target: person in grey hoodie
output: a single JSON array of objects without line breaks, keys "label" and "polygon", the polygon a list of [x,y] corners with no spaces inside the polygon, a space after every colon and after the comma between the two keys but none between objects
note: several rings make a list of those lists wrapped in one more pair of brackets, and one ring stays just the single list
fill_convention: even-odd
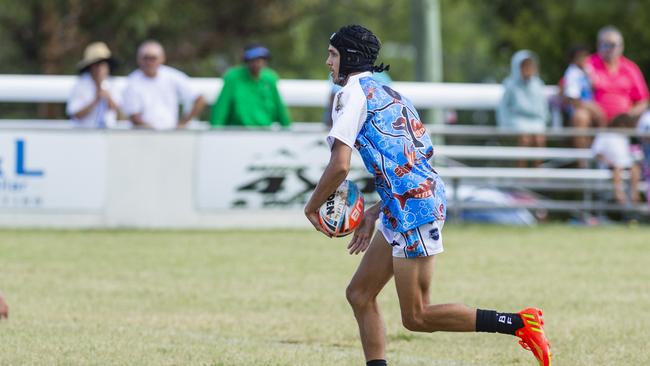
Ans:
[{"label": "person in grey hoodie", "polygon": [[[501,129],[520,132],[518,139],[519,146],[534,147],[543,147],[547,144],[543,133],[546,128],[549,114],[547,101],[544,91],[544,84],[538,75],[538,63],[536,55],[532,52],[527,50],[520,50],[513,55],[511,62],[511,73],[504,81],[504,92],[497,110],[497,123]],[[518,165],[523,168],[528,164],[524,161],[519,161]],[[540,165],[540,161],[534,165]]]}]

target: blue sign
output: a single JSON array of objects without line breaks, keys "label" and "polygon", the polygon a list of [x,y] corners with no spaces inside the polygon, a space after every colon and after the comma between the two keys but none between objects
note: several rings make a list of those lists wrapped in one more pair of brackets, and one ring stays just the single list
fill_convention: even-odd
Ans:
[{"label": "blue sign", "polygon": [[[25,141],[22,139],[17,139],[15,142],[15,154],[16,158],[15,171],[15,175],[19,177],[22,176],[26,176],[39,177],[44,175],[43,170],[31,169],[31,170],[27,168],[26,160],[25,145]],[[3,175],[2,157],[0,157],[0,177],[4,176]]]}]

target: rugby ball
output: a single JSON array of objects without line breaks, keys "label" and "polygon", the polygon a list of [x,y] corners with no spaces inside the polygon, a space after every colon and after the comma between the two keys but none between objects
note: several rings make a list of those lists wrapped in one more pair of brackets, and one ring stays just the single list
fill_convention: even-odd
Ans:
[{"label": "rugby ball", "polygon": [[363,197],[359,189],[355,183],[349,180],[344,180],[335,191],[327,199],[323,205],[319,208],[319,218],[321,226],[329,233],[333,236],[338,237],[346,236],[354,231],[358,226],[363,218],[364,208],[364,202]]}]

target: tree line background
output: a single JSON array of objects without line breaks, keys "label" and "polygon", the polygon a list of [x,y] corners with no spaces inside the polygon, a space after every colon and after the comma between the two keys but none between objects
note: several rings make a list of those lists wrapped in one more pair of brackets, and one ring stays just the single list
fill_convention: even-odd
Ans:
[{"label": "tree line background", "polygon": [[[116,75],[125,75],[136,68],[135,52],[139,43],[147,39],[157,39],[165,46],[169,64],[193,76],[218,77],[229,67],[240,62],[242,47],[253,41],[265,43],[272,50],[271,66],[284,78],[325,79],[328,73],[324,63],[329,35],[344,24],[359,23],[373,30],[385,44],[379,60],[392,65],[390,73],[394,80],[411,81],[415,79],[415,57],[418,50],[413,46],[412,1],[408,0],[189,0],[185,1],[163,0],[21,0],[0,0],[0,74],[73,74],[86,45],[93,41],[105,41],[121,63]],[[625,38],[625,55],[635,61],[646,74],[650,69],[650,2],[641,0],[614,1],[600,0],[440,0],[444,67],[444,82],[499,82],[508,74],[510,57],[518,49],[529,48],[539,54],[542,79],[549,84],[556,84],[567,65],[566,52],[573,45],[582,44],[594,49],[597,29],[610,23],[620,28]],[[36,116],[34,105],[0,105],[0,118]],[[319,111],[293,110],[294,120],[320,120]],[[64,117],[61,105],[38,110],[40,117]]]}]

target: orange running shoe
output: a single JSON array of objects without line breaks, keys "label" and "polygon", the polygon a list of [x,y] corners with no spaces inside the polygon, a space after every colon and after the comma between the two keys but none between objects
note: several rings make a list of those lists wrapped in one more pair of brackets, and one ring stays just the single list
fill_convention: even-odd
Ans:
[{"label": "orange running shoe", "polygon": [[540,309],[532,308],[526,308],[518,313],[522,318],[524,326],[516,331],[516,336],[520,338],[519,344],[525,349],[531,351],[538,361],[540,366],[551,366],[552,356],[550,348],[550,344],[546,338],[543,327],[544,323],[542,311]]}]

